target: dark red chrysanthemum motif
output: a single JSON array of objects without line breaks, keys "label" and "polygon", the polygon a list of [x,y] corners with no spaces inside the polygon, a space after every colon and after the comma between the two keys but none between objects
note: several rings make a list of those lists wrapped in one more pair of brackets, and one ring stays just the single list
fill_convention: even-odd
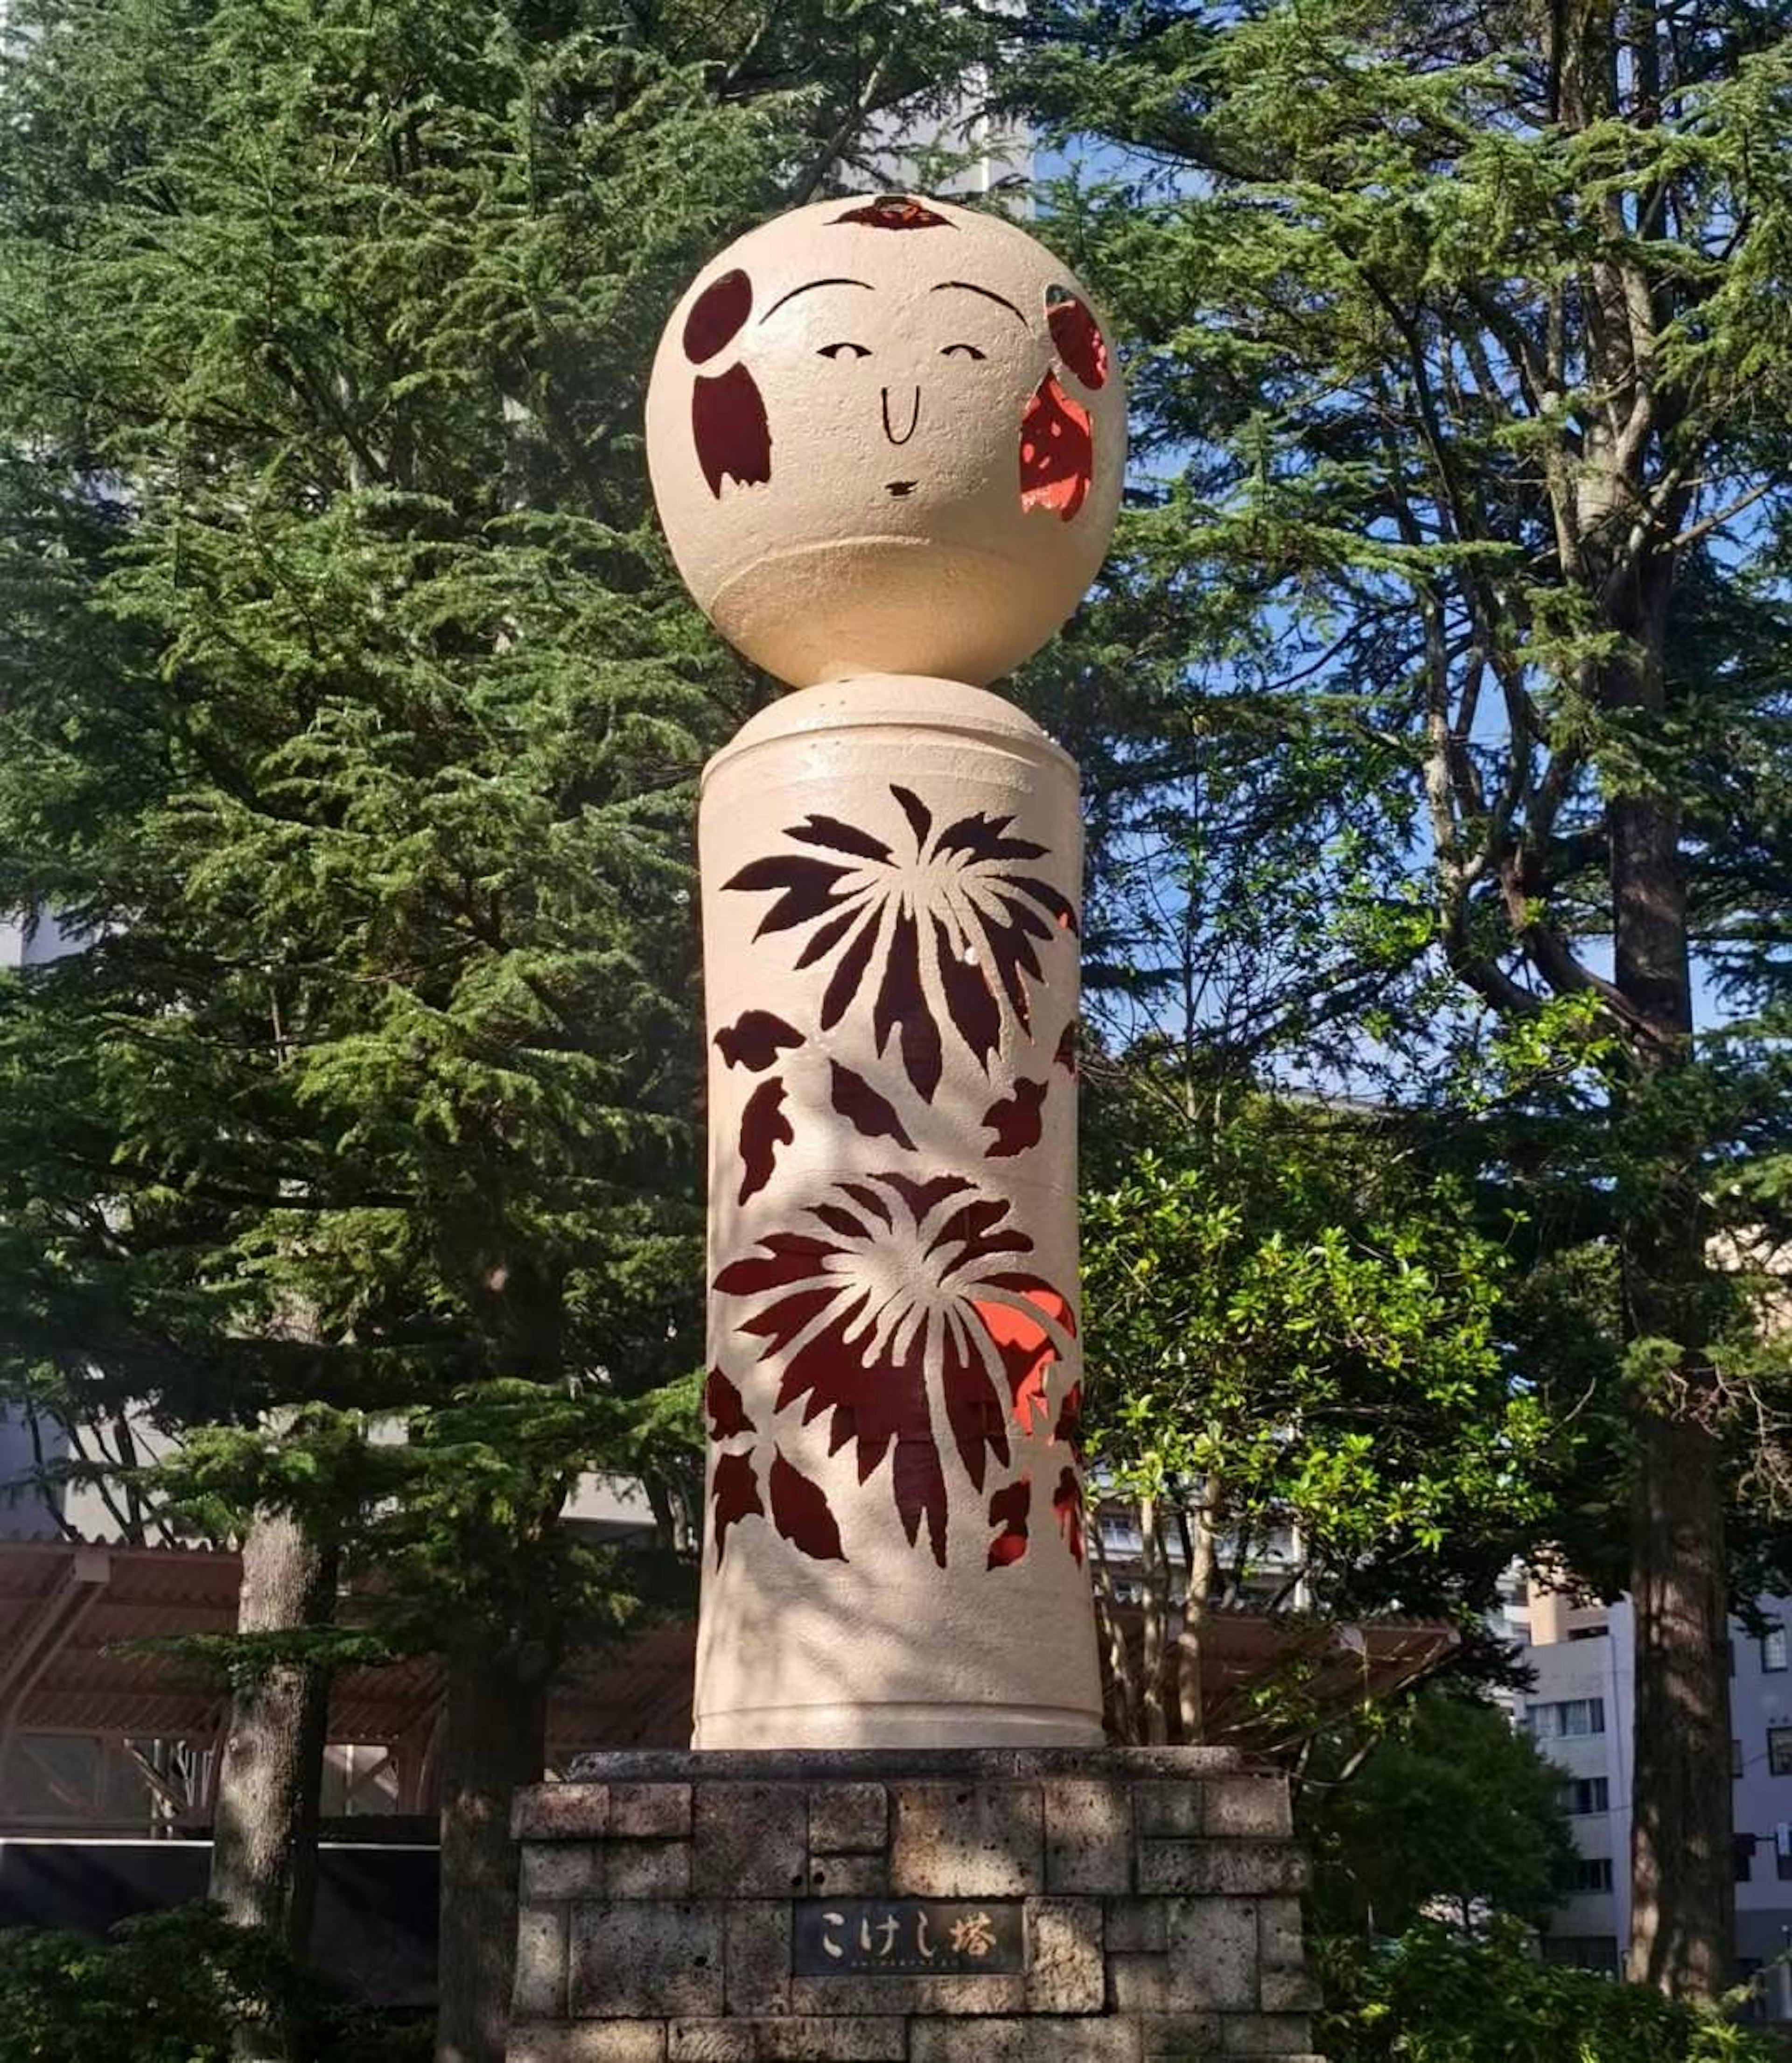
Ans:
[{"label": "dark red chrysanthemum motif", "polygon": [[788,839],[836,856],[783,852],[749,863],[724,885],[729,891],[776,895],[754,935],[806,930],[797,967],[824,964],[830,969],[819,1015],[822,1030],[831,1029],[867,987],[874,987],[873,1032],[879,1056],[898,1035],[905,1070],[915,1090],[930,1103],[942,1075],[942,1037],[936,998],[962,1043],[985,1068],[999,1045],[1005,1011],[1031,1033],[1031,984],[1045,979],[1039,948],[1076,926],[1075,909],[1063,894],[1031,867],[1050,856],[1047,847],[1011,834],[1011,816],[965,815],[935,830],[934,813],[911,790],[893,784],[889,789],[906,824],[889,838],[817,813],[784,832]]},{"label": "dark red chrysanthemum motif", "polygon": [[716,1277],[717,1291],[753,1302],[735,1329],[763,1341],[759,1357],[781,1364],[777,1411],[803,1401],[805,1423],[830,1412],[830,1452],[854,1443],[862,1483],[890,1457],[893,1497],[911,1545],[924,1518],[935,1561],[946,1566],[947,1498],[939,1428],[942,1419],[974,1486],[981,1492],[990,1460],[1009,1463],[1008,1419],[1026,1431],[1047,1416],[1046,1378],[1076,1334],[1075,1317],[1064,1296],[1018,1264],[1033,1241],[1010,1223],[1010,1204],[953,1175],[925,1180],[894,1172],[837,1184],[803,1215],[822,1229],[775,1232]]}]

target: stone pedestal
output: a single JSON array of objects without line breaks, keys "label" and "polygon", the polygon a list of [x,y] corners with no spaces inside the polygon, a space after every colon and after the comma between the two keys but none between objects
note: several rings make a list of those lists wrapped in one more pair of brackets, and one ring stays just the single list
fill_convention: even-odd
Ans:
[{"label": "stone pedestal", "polygon": [[1292,1836],[1286,1782],[1225,1750],[1031,1749],[614,1753],[586,1758],[587,1780],[540,1786],[518,1794],[523,1907],[509,2063],[1163,2063],[1248,2057],[1265,2063],[1308,2063],[1313,1986],[1304,1968],[1299,1897],[1307,1869]]}]

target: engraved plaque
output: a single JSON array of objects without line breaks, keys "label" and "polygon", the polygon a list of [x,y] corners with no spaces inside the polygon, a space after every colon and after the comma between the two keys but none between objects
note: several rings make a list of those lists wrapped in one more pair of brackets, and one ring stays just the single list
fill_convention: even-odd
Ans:
[{"label": "engraved plaque", "polygon": [[804,1977],[881,1975],[902,1976],[1012,1974],[1025,1968],[1023,1909],[1020,1902],[842,1899],[799,1901],[794,1905],[793,1964],[794,1974]]}]

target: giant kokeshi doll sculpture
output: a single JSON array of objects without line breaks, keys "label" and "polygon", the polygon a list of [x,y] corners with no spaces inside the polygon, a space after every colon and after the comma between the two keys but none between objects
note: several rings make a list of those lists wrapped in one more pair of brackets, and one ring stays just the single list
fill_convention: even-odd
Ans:
[{"label": "giant kokeshi doll sculpture", "polygon": [[757,228],[713,261],[676,309],[658,352],[647,409],[653,489],[678,565],[702,608],[743,653],[798,690],[752,719],[705,770],[699,822],[710,1066],[708,1530],[697,1670],[695,1745],[701,1748],[1099,1743],[1100,1701],[1079,1474],[1075,1040],[1081,840],[1075,766],[1029,719],[982,686],[1038,649],[1077,603],[1105,555],[1123,469],[1124,393],[1086,294],[1042,246],[1015,226],[941,202],[888,196],[819,203]]}]

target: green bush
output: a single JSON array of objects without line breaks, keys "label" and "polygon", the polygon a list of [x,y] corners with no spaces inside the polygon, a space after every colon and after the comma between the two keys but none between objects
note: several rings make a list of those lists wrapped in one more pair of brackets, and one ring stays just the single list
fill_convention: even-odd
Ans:
[{"label": "green bush", "polygon": [[426,2033],[382,2023],[379,2017],[348,2005],[267,1936],[230,1925],[210,1908],[190,1906],[129,1919],[104,1939],[34,1929],[0,1930],[0,2063],[230,2063],[232,2027],[284,2026],[298,2063],[405,2063],[428,2053]]},{"label": "green bush", "polygon": [[1316,2029],[1316,2045],[1332,2063],[1782,2063],[1786,2052],[1773,2037],[1639,1986],[1619,1983],[1586,1971],[1545,1964],[1526,1951],[1522,1929],[1503,1927],[1482,1942],[1428,1923],[1415,1928],[1384,1952],[1369,1954],[1359,1942],[1320,1944],[1328,2006]]}]

